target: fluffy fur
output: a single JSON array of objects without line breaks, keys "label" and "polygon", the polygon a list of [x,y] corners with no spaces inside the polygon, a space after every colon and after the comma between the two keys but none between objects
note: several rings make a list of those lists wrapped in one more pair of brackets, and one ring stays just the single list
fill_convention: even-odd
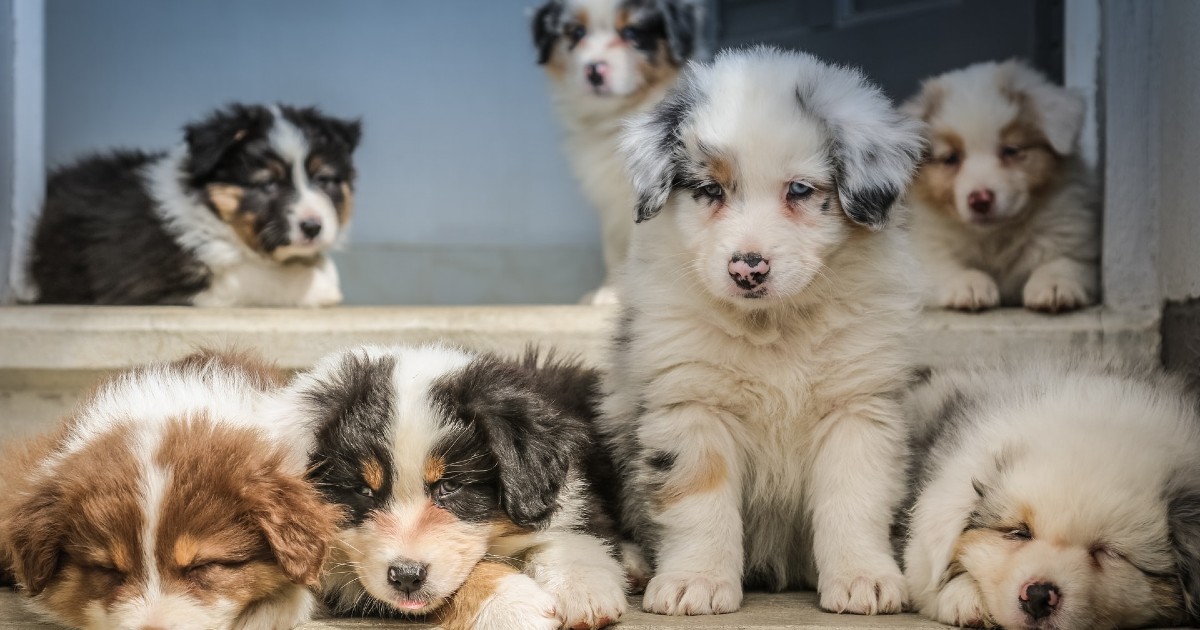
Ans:
[{"label": "fluffy fur", "polygon": [[565,128],[568,157],[585,193],[600,216],[607,279],[602,287],[584,300],[600,303],[615,301],[614,279],[628,252],[630,227],[627,214],[635,198],[618,149],[622,120],[631,114],[644,112],[659,102],[676,78],[682,65],[696,54],[703,6],[694,0],[549,0],[536,11],[532,21],[534,43],[538,51],[538,62],[543,65],[550,80],[554,103]]},{"label": "fluffy fur", "polygon": [[354,173],[351,155],[360,138],[359,123],[327,117],[314,109],[232,105],[185,127],[186,143],[168,154],[121,151],[88,157],[50,174],[46,201],[34,231],[27,274],[36,289],[26,298],[43,303],[92,304],[181,304],[201,306],[324,306],[342,301],[336,269],[325,253],[338,242],[351,215]]},{"label": "fluffy fur", "polygon": [[815,585],[823,609],[859,613],[898,612],[905,601],[904,583],[887,538],[892,513],[903,497],[903,420],[897,396],[907,377],[907,355],[901,345],[915,318],[918,300],[911,290],[913,267],[902,230],[888,225],[921,151],[920,130],[857,72],[821,63],[809,55],[761,48],[720,54],[713,65],[692,64],[674,91],[652,112],[634,119],[624,140],[638,197],[631,253],[621,284],[624,307],[603,406],[603,428],[616,447],[619,469],[627,485],[623,505],[629,527],[653,558],[657,572],[647,587],[643,607],[670,615],[732,612],[740,606],[743,582],[775,589]]},{"label": "fluffy fur", "polygon": [[[617,620],[625,610],[625,578],[614,549],[615,526],[610,514],[615,498],[610,460],[604,451],[593,447],[596,374],[576,365],[530,355],[520,362],[444,347],[362,347],[331,356],[297,379],[279,403],[278,415],[300,419],[314,434],[311,476],[330,500],[348,512],[322,585],[327,601],[336,613],[431,616],[445,627],[505,630],[512,628],[599,628]],[[503,565],[512,561],[524,574]]]},{"label": "fluffy fur", "polygon": [[905,109],[928,123],[930,150],[908,196],[914,213],[912,232],[917,251],[932,280],[929,300],[935,306],[977,311],[1001,305],[1021,305],[1034,310],[1053,312],[1073,310],[1096,302],[1098,295],[1099,220],[1089,173],[1075,153],[1085,107],[1082,99],[1017,61],[978,64],[927,80]]},{"label": "fluffy fur", "polygon": [[13,571],[29,606],[53,622],[75,628],[102,629],[135,628],[285,630],[307,620],[318,602],[308,587],[315,584],[336,528],[337,514],[304,479],[305,451],[259,422],[255,408],[267,392],[282,384],[271,368],[244,356],[201,353],[175,363],[152,365],[110,379],[80,404],[56,432],[12,447],[3,459],[4,473],[0,480],[0,560]]},{"label": "fluffy fur", "polygon": [[1063,359],[979,365],[936,373],[912,395],[914,483],[909,536],[904,551],[906,572],[918,610],[942,622],[956,625],[1073,630],[1200,623],[1200,420],[1196,399],[1158,370]]}]

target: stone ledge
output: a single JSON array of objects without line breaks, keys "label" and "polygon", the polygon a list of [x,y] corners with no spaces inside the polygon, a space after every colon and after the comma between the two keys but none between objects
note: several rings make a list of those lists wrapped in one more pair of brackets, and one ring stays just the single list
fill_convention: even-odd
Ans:
[{"label": "stone ledge", "polygon": [[[815,594],[808,592],[775,594],[749,593],[746,597],[742,610],[732,614],[703,617],[669,617],[637,612],[637,602],[630,600],[631,610],[613,630],[668,630],[678,628],[693,628],[737,630],[830,630],[868,628],[903,630],[934,630],[946,627],[913,614],[871,617],[831,614],[820,611],[816,606]],[[45,630],[54,626],[41,621],[23,609],[16,594],[0,593],[0,630]],[[326,619],[316,620],[300,627],[304,630],[327,630],[381,628],[394,628],[398,630],[411,630],[431,628],[427,624],[374,619]]]}]

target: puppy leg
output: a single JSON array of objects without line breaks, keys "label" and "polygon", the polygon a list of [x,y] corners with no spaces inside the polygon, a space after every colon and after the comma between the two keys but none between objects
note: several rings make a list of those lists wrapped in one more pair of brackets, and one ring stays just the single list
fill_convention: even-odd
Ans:
[{"label": "puppy leg", "polygon": [[999,305],[1000,301],[999,289],[994,279],[979,269],[957,268],[934,276],[932,280],[936,306],[955,310],[978,311],[993,308]]},{"label": "puppy leg", "polygon": [[1066,258],[1059,258],[1050,261],[1034,269],[1023,289],[1023,302],[1025,307],[1032,310],[1055,313],[1078,309],[1095,302],[1097,291],[1097,276],[1095,266]]},{"label": "puppy leg", "polygon": [[624,613],[627,607],[625,573],[609,546],[594,536],[571,532],[546,532],[539,535],[540,544],[526,557],[525,573],[555,598],[559,617],[565,626],[574,630],[585,630],[604,627],[617,621]]},{"label": "puppy leg", "polygon": [[274,630],[294,628],[310,620],[318,607],[316,596],[308,588],[290,584],[274,595],[253,604],[240,615],[234,626],[234,630]]},{"label": "puppy leg", "polygon": [[881,398],[850,402],[821,421],[813,464],[810,505],[813,527],[813,552],[818,574],[818,588],[821,608],[830,611],[869,614],[900,612],[906,601],[906,586],[894,558],[889,536],[890,522],[903,493],[903,434],[900,410],[895,403]]},{"label": "puppy leg", "polygon": [[640,444],[669,447],[670,464],[651,467],[647,481],[651,519],[657,532],[656,573],[647,586],[643,602],[646,611],[663,614],[716,614],[737,611],[742,598],[741,583],[744,559],[741,514],[741,475],[739,454],[727,424],[737,420],[711,409],[695,404],[678,406],[644,415],[639,430]]},{"label": "puppy leg", "polygon": [[921,607],[921,613],[945,624],[962,627],[985,627],[989,625],[988,615],[976,582],[968,573],[962,573],[952,579],[940,588],[929,605]]},{"label": "puppy leg", "polygon": [[312,307],[333,306],[342,302],[343,298],[337,269],[330,258],[323,256],[319,262],[306,270],[307,284],[298,301],[299,306]]},{"label": "puppy leg", "polygon": [[477,564],[460,588],[446,604],[432,615],[439,628],[447,630],[510,630],[516,628],[535,630],[554,630],[559,628],[561,623],[555,613],[553,598],[536,584],[532,579],[509,566],[494,562],[484,561]]},{"label": "puppy leg", "polygon": [[621,541],[620,546],[620,553],[622,566],[625,572],[629,592],[637,594],[644,593],[647,584],[652,575],[652,570],[640,546],[630,541]]}]

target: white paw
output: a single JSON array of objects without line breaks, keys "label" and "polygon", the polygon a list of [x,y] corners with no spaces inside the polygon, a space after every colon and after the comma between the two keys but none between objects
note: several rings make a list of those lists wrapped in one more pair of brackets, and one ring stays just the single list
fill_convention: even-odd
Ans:
[{"label": "white paw", "polygon": [[652,570],[640,546],[630,541],[625,541],[620,544],[621,563],[626,575],[629,592],[634,593],[643,593],[652,575]]},{"label": "white paw", "polygon": [[819,588],[820,608],[831,612],[873,615],[878,614],[891,614],[901,612],[906,603],[907,591],[905,580],[896,567],[881,571],[877,570],[848,571],[830,575],[819,575]]},{"label": "white paw", "polygon": [[619,304],[617,289],[612,285],[605,284],[595,290],[588,293],[580,300],[580,304],[601,305]]},{"label": "white paw", "polygon": [[318,307],[333,306],[339,304],[343,301],[343,295],[337,282],[331,282],[322,277],[318,276],[301,299],[300,306],[309,307]]},{"label": "white paw", "polygon": [[627,605],[623,579],[613,579],[599,572],[590,576],[580,576],[568,583],[546,588],[555,600],[559,619],[564,627],[574,630],[588,630],[605,627],[617,622],[626,611]]},{"label": "white paw", "polygon": [[1023,292],[1023,303],[1025,307],[1031,310],[1055,313],[1075,310],[1081,308],[1089,303],[1088,295],[1083,285],[1073,278],[1059,276],[1051,273],[1039,274],[1035,272],[1026,283]]},{"label": "white paw", "polygon": [[523,573],[505,576],[498,584],[496,592],[482,605],[475,619],[473,627],[477,630],[510,630],[518,628],[533,630],[556,630],[562,625],[556,613],[554,598]]},{"label": "white paw", "polygon": [[993,308],[999,305],[1000,299],[998,286],[994,280],[984,272],[977,270],[965,270],[948,280],[944,286],[938,287],[939,303],[943,307],[957,310],[978,311]]},{"label": "white paw", "polygon": [[978,590],[973,580],[965,575],[961,575],[944,586],[938,593],[932,610],[923,610],[922,612],[942,623],[963,627],[983,627],[987,625],[987,613]]},{"label": "white paw", "polygon": [[648,612],[672,615],[700,615],[729,613],[739,610],[742,597],[742,590],[740,580],[718,579],[705,574],[686,572],[672,572],[659,574],[653,577],[647,586],[643,601],[643,608]]}]

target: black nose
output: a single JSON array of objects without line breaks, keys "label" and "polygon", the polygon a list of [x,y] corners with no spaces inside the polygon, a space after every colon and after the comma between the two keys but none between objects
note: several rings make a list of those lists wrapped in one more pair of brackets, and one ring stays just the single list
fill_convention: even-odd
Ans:
[{"label": "black nose", "polygon": [[320,221],[313,219],[305,219],[300,222],[299,227],[301,231],[307,238],[312,239],[317,237],[321,233],[322,225]]},{"label": "black nose", "polygon": [[427,566],[423,563],[404,561],[388,567],[388,583],[395,589],[409,593],[420,589],[427,577]]},{"label": "black nose", "polygon": [[1020,598],[1020,607],[1035,620],[1039,620],[1048,617],[1059,604],[1060,593],[1057,587],[1051,583],[1036,583],[1026,586]]},{"label": "black nose", "polygon": [[600,70],[600,63],[591,63],[586,65],[586,78],[591,85],[595,87],[600,87],[604,82],[604,77]]}]

